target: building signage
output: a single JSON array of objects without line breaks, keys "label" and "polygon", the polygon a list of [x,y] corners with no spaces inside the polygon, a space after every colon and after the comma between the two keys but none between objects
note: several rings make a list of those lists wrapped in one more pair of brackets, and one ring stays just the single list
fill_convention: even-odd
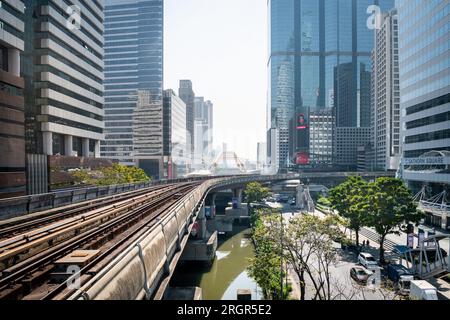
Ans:
[{"label": "building signage", "polygon": [[305,165],[309,164],[309,154],[304,152],[299,152],[301,153],[297,153],[296,160],[296,164],[299,165]]},{"label": "building signage", "polygon": [[404,165],[408,166],[413,165],[441,165],[450,164],[450,157],[425,157],[423,158],[404,158],[403,161]]}]

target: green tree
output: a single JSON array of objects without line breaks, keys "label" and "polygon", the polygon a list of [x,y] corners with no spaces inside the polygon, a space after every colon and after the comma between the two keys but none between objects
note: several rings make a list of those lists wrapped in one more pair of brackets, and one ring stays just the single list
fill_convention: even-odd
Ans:
[{"label": "green tree", "polygon": [[[282,269],[282,262],[277,243],[273,242],[269,235],[268,225],[263,222],[261,222],[266,218],[257,220],[254,230],[253,237],[252,236],[255,246],[255,257],[250,259],[250,263],[247,269],[251,277],[256,281],[263,291],[264,298],[269,300],[280,299],[281,285],[282,287],[281,281],[285,278],[285,273]],[[283,288],[282,300],[287,299],[291,290],[290,286],[284,285]]]},{"label": "green tree", "polygon": [[252,182],[247,184],[245,191],[246,201],[247,201],[247,205],[250,209],[250,204],[252,203],[256,203],[260,202],[269,195],[270,191],[269,188],[265,187],[261,184],[257,182]]},{"label": "green tree", "polygon": [[323,219],[316,216],[306,215],[300,215],[290,220],[283,239],[283,245],[287,261],[293,268],[299,278],[301,300],[305,300],[306,286],[306,275],[310,280],[314,289],[313,300],[332,300],[332,291],[331,266],[337,262],[337,253],[333,245],[333,241],[339,241],[345,237],[339,228],[338,217],[330,216]]},{"label": "green tree", "polygon": [[106,167],[96,171],[96,170],[91,171],[83,169],[70,174],[74,177],[75,183],[87,185],[103,185],[101,186],[120,184],[133,183],[146,182],[150,180],[143,170],[139,168],[126,166],[115,163],[110,167]]},{"label": "green tree", "polygon": [[111,167],[103,168],[101,171],[101,178],[97,179],[96,184],[101,185],[109,185],[131,183],[136,183],[149,181],[150,179],[145,173],[142,169],[135,167],[130,167],[122,165],[116,163]]},{"label": "green tree", "polygon": [[[280,257],[285,264],[290,266],[299,278],[300,294],[300,299],[304,300],[306,295],[307,279],[310,279],[314,295],[312,299],[325,300],[332,300],[332,293],[331,266],[337,262],[337,253],[334,248],[333,241],[341,241],[345,236],[341,231],[339,227],[339,217],[333,216],[329,216],[323,219],[316,216],[306,215],[300,215],[290,219],[288,224],[282,222],[278,215],[266,215],[261,218],[261,224],[263,227],[260,231],[260,236],[266,241],[268,250]],[[262,262],[259,268],[269,267],[267,259]],[[275,281],[280,274],[278,273],[271,281]],[[263,280],[269,281],[267,276]],[[275,265],[273,271],[277,271]]]},{"label": "green tree", "polygon": [[381,177],[374,182],[369,184],[370,190],[368,200],[371,205],[368,211],[369,225],[375,228],[380,237],[380,243],[379,254],[381,263],[385,263],[384,248],[384,243],[385,239],[388,234],[399,234],[400,230],[405,229],[407,222],[416,223],[422,218],[422,214],[418,211],[410,190],[404,184],[401,179]]},{"label": "green tree", "polygon": [[350,229],[355,231],[356,237],[356,244],[359,245],[359,230],[363,227],[368,225],[368,219],[367,212],[370,206],[368,199],[369,185],[361,176],[351,176],[343,183],[330,190],[328,198],[331,204],[333,209],[337,210],[338,214],[342,217],[348,220],[348,226]]},{"label": "green tree", "polygon": [[325,207],[330,207],[331,205],[330,199],[329,201],[326,197],[321,196],[317,201],[318,204],[321,205]]}]

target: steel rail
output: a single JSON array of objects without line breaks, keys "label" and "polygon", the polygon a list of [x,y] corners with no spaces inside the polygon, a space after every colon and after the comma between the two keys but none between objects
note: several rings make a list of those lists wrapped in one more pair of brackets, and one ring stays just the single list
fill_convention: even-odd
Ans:
[{"label": "steel rail", "polygon": [[[51,245],[67,240],[70,236],[75,236],[86,229],[94,228],[95,226],[113,218],[124,214],[129,211],[150,201],[154,198],[161,197],[165,192],[171,192],[166,190],[163,192],[159,192],[155,195],[144,195],[139,197],[140,201],[131,199],[127,205],[112,209],[108,207],[109,210],[101,211],[90,219],[82,215],[78,220],[72,221],[72,219],[69,223],[59,227],[47,229],[40,233],[34,238],[32,237],[28,238],[20,237],[16,243],[8,244],[8,246],[4,246],[0,252],[0,261],[4,262],[3,268],[7,269],[11,263],[17,263],[24,259],[26,259],[30,256],[20,256],[21,254],[28,253],[29,255],[33,255],[46,250],[45,244],[47,243]],[[178,187],[174,187],[170,190],[177,190]]]},{"label": "steel rail", "polygon": [[102,219],[109,215],[120,214],[122,210],[127,210],[132,207],[143,203],[150,200],[152,197],[165,192],[169,192],[178,187],[172,186],[163,189],[150,192],[143,195],[139,195],[133,198],[125,200],[96,209],[90,212],[77,215],[69,218],[63,219],[43,227],[38,228],[34,230],[8,238],[0,242],[0,261],[11,256],[13,252],[12,250],[16,249],[22,245],[24,250],[27,250],[34,245],[50,240],[52,235],[59,235],[73,228],[82,227],[94,223],[98,220]]},{"label": "steel rail", "polygon": [[[43,300],[63,300],[69,297],[75,290],[67,288],[67,283],[77,277],[84,278],[80,285],[82,285],[94,276],[98,271],[94,269],[101,269],[101,267],[106,265],[113,260],[121,251],[129,246],[129,244],[139,238],[166,216],[163,213],[170,211],[171,208],[176,205],[176,201],[159,210],[163,212],[157,212],[134,225],[123,233],[126,235],[116,241],[103,252],[86,265],[78,272],[73,275],[63,283],[62,283],[40,299]],[[186,197],[186,193],[182,195]]]},{"label": "steel rail", "polygon": [[49,210],[37,213],[29,214],[22,217],[9,219],[10,220],[0,221],[0,239],[9,237],[15,234],[42,226],[77,215],[90,210],[94,210],[120,201],[125,200],[150,192],[165,189],[174,185],[170,184],[171,185],[153,186],[148,188],[130,191],[122,194],[91,200]]},{"label": "steel rail", "polygon": [[177,190],[155,200],[126,214],[118,216],[114,219],[87,231],[55,246],[51,247],[46,250],[3,271],[4,277],[0,279],[0,292],[2,292],[12,285],[15,284],[26,276],[35,271],[49,265],[57,259],[62,257],[85,244],[91,240],[104,234],[120,226],[129,224],[133,217],[144,215],[151,211],[150,220],[155,219],[154,210],[160,207],[168,204],[167,200],[172,198],[178,193],[195,187],[198,183],[188,185],[184,185]]}]

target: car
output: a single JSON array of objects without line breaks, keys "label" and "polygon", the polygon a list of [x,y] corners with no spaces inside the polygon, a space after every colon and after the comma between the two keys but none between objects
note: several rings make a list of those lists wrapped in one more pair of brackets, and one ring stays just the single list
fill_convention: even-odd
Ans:
[{"label": "car", "polygon": [[358,262],[363,266],[366,268],[374,267],[378,266],[378,264],[374,257],[369,253],[367,253],[361,252],[358,257]]},{"label": "car", "polygon": [[367,283],[367,282],[369,278],[373,273],[370,271],[364,268],[360,267],[354,267],[350,269],[350,277],[359,283]]},{"label": "car", "polygon": [[293,198],[289,200],[289,204],[292,206],[295,206],[296,204],[296,200],[297,199]]}]

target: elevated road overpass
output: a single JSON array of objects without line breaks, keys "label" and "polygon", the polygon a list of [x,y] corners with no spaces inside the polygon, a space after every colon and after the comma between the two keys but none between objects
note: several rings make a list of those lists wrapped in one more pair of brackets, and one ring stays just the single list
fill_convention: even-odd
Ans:
[{"label": "elevated road overpass", "polygon": [[[104,299],[109,300],[162,299],[176,265],[187,242],[190,233],[205,203],[207,195],[222,189],[242,188],[249,182],[257,181],[265,183],[295,179],[312,179],[328,177],[347,177],[353,173],[307,173],[298,175],[256,176],[250,175],[183,179],[145,185],[135,190],[92,198],[93,189],[77,190],[78,197],[60,197],[57,193],[1,200],[0,215],[8,211],[8,205],[27,209],[22,214],[11,219],[0,221],[0,299],[85,299],[89,300]],[[37,204],[43,200],[47,205],[50,198],[54,205],[44,210],[30,210],[30,203]],[[370,179],[386,175],[386,173],[359,174]]]}]

